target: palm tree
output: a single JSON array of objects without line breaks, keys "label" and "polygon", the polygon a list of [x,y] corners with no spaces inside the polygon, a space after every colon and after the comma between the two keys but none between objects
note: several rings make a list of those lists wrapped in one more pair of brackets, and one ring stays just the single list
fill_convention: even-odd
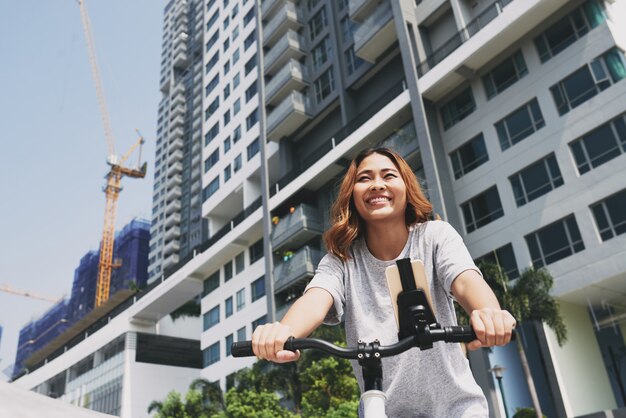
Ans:
[{"label": "palm tree", "polygon": [[189,386],[190,390],[195,390],[201,393],[203,405],[208,416],[212,416],[220,412],[225,410],[224,396],[221,388],[218,382],[211,382],[205,379],[199,378],[193,381]]},{"label": "palm tree", "polygon": [[[567,330],[561,315],[558,302],[550,293],[554,283],[554,279],[547,270],[530,268],[524,271],[514,282],[510,281],[499,265],[488,263],[480,263],[480,268],[485,279],[495,293],[503,308],[509,311],[517,320],[520,324],[529,321],[539,321],[544,323],[555,332],[560,347],[567,341]],[[537,418],[543,417],[535,386],[521,339],[516,340],[520,359],[528,385]]]}]

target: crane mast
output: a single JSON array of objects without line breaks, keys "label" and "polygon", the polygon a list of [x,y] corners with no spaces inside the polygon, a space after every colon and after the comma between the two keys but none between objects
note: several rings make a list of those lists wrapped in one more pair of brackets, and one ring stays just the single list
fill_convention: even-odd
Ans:
[{"label": "crane mast", "polygon": [[[95,306],[98,307],[102,305],[108,300],[110,291],[110,282],[113,268],[120,267],[119,263],[114,263],[113,257],[115,234],[115,221],[118,197],[122,189],[121,182],[123,176],[138,178],[145,177],[147,164],[141,164],[141,147],[145,141],[140,134],[138,140],[124,156],[118,159],[115,150],[114,140],[107,109],[95,52],[95,48],[91,32],[91,26],[85,5],[83,0],[77,0],[80,9],[81,19],[86,40],[90,65],[95,86],[99,109],[104,128],[104,133],[108,148],[107,162],[111,167],[106,176],[108,182],[104,188],[106,198],[103,229],[100,247],[99,265],[96,292]],[[124,167],[124,163],[137,147],[139,147],[139,159],[137,168]]]}]

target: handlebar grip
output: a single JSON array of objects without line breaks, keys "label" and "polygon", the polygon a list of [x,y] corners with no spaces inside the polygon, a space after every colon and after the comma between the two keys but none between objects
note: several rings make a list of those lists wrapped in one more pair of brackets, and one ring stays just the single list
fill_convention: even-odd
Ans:
[{"label": "handlebar grip", "polygon": [[444,328],[445,332],[445,341],[454,343],[457,342],[465,342],[465,343],[473,341],[476,339],[476,335],[472,327],[468,325],[464,325],[460,326],[450,326]]},{"label": "handlebar grip", "polygon": [[247,357],[255,355],[252,348],[252,341],[240,341],[238,342],[233,342],[231,346],[231,353],[233,357]]}]

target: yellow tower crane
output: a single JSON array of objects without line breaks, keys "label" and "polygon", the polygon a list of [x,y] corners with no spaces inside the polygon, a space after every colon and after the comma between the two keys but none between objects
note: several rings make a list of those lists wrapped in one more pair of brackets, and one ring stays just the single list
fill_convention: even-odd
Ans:
[{"label": "yellow tower crane", "polygon": [[[138,130],[139,139],[121,159],[115,153],[114,139],[107,110],[101,81],[97,63],[94,44],[91,32],[91,26],[85,5],[83,0],[77,0],[80,10],[82,23],[87,45],[88,54],[100,113],[104,127],[104,131],[108,149],[107,163],[111,168],[106,176],[108,182],[104,188],[106,199],[103,230],[100,248],[100,253],[95,305],[99,307],[109,299],[111,273],[113,268],[120,266],[113,261],[113,255],[115,232],[115,218],[119,194],[122,190],[121,181],[123,176],[135,178],[145,178],[147,163],[141,163],[141,147],[145,141]],[[123,165],[138,146],[139,148],[139,160],[136,168],[130,168]]]},{"label": "yellow tower crane", "polygon": [[5,284],[0,284],[0,291],[12,294],[31,298],[55,303],[61,300],[61,297],[55,298],[45,295],[43,295],[21,289],[17,289]]}]

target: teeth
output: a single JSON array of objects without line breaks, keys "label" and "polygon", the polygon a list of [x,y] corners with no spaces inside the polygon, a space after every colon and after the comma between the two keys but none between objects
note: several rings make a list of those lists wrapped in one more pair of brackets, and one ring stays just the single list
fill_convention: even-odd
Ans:
[{"label": "teeth", "polygon": [[386,197],[376,197],[371,199],[370,200],[369,198],[368,203],[372,204],[373,203],[379,203],[389,201],[390,199]]}]

